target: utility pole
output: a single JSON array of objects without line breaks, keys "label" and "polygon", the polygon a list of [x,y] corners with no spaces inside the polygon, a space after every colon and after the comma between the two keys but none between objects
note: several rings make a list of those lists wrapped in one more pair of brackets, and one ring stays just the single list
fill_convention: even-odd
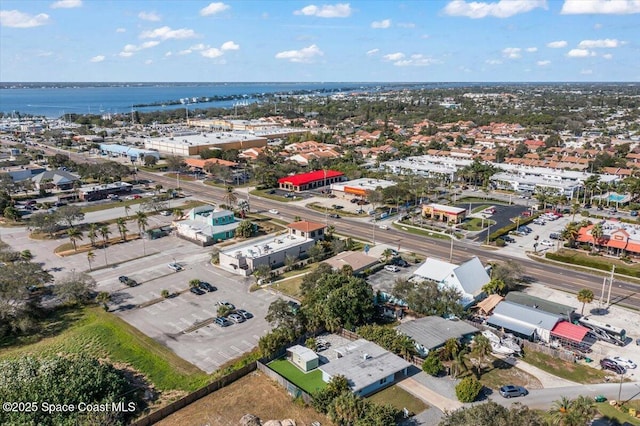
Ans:
[{"label": "utility pole", "polygon": [[609,308],[610,304],[610,299],[612,288],[614,277],[615,269],[615,265],[612,265],[611,275],[610,276],[609,283],[609,287],[607,299],[607,305]]}]

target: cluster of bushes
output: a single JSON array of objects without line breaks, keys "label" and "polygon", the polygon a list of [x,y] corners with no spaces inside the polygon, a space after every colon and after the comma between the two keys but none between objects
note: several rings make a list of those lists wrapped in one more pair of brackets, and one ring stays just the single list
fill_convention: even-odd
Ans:
[{"label": "cluster of bushes", "polygon": [[493,242],[500,237],[507,234],[512,231],[516,230],[518,226],[522,226],[527,224],[533,221],[538,215],[533,215],[527,218],[521,218],[518,223],[512,223],[508,225],[498,229],[489,235],[489,241]]}]

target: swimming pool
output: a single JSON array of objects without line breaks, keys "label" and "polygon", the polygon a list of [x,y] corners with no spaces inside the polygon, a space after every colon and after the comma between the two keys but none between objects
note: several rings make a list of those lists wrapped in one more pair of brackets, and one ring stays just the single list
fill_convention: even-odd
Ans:
[{"label": "swimming pool", "polygon": [[608,200],[614,202],[621,202],[625,200],[626,196],[627,195],[622,194],[610,193],[608,196]]}]

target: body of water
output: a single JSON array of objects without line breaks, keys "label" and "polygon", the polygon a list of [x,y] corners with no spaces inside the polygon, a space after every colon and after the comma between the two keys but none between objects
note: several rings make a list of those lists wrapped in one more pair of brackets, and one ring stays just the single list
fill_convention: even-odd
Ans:
[{"label": "body of water", "polygon": [[[191,109],[219,107],[224,108],[231,108],[238,104],[255,102],[270,94],[284,94],[306,93],[324,96],[341,91],[350,92],[389,89],[390,85],[379,83],[214,83],[210,84],[186,83],[131,83],[113,84],[67,83],[61,84],[49,83],[9,84],[5,83],[0,90],[0,112],[7,114],[17,113],[56,118],[70,113],[84,114],[128,113],[133,109],[143,112],[164,109],[187,108]],[[208,103],[205,98],[212,98]]]}]

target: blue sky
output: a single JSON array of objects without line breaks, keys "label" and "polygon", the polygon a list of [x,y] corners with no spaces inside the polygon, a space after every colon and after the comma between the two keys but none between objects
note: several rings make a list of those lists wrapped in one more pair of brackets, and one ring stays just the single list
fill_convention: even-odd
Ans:
[{"label": "blue sky", "polygon": [[640,81],[640,0],[478,0],[362,1],[336,2],[255,0],[214,2],[204,1],[49,0],[0,0],[0,81],[147,81],[222,82],[291,81],[424,82],[457,81]]}]

